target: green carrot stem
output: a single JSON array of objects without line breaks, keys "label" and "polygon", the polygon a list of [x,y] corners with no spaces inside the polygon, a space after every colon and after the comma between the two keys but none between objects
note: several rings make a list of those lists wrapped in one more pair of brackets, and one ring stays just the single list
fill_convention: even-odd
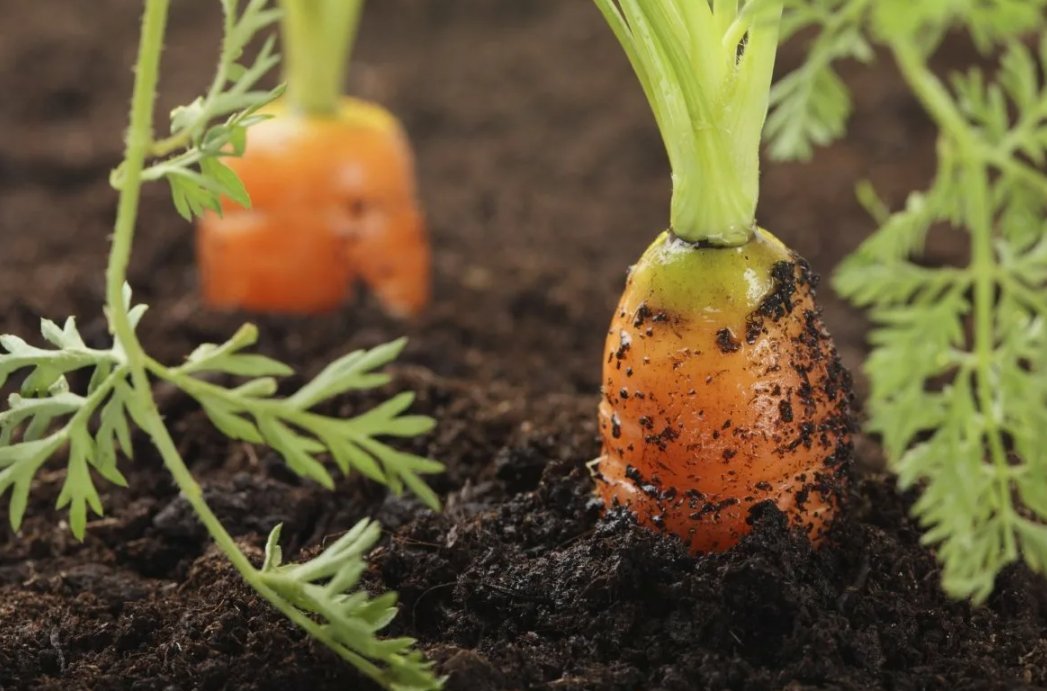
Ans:
[{"label": "green carrot stem", "polygon": [[342,93],[350,53],[356,37],[364,0],[279,0],[283,10],[282,27],[285,76],[288,87],[286,97],[294,109],[306,115],[328,117],[337,113]]},{"label": "green carrot stem", "polygon": [[670,218],[672,231],[688,241],[735,247],[749,241],[755,230],[755,213],[759,192],[759,147],[763,125],[766,118],[784,0],[713,0],[624,0],[595,0],[630,59],[652,108],[668,153],[673,175],[673,192]]}]

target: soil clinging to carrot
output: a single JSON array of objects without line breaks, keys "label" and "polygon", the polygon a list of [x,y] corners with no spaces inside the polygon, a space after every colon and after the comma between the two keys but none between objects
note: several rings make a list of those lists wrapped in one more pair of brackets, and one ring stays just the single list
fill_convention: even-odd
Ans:
[{"label": "soil clinging to carrot", "polygon": [[[981,609],[950,602],[938,590],[938,571],[890,480],[874,473],[852,484],[845,514],[825,548],[813,554],[770,506],[754,509],[754,533],[731,553],[694,560],[674,540],[638,529],[622,514],[600,521],[584,463],[599,454],[595,414],[604,334],[628,266],[663,223],[669,188],[660,142],[628,65],[590,3],[555,0],[385,0],[370,3],[350,88],[401,115],[417,147],[421,187],[434,233],[435,303],[421,322],[404,327],[386,318],[369,302],[331,318],[259,319],[265,349],[312,374],[336,355],[407,333],[412,339],[392,386],[419,391],[416,409],[439,418],[439,429],[414,449],[448,462],[448,474],[434,482],[448,506],[438,517],[353,479],[333,493],[296,481],[273,455],[224,441],[192,404],[166,390],[158,392],[168,420],[223,523],[244,543],[259,549],[273,523],[284,521],[288,558],[374,513],[391,532],[368,573],[369,584],[400,589],[404,603],[393,632],[416,635],[456,689],[731,688],[1044,688],[1047,680],[1047,586],[1020,567],[1005,572],[991,601]],[[4,689],[341,689],[362,687],[352,671],[303,637],[249,591],[216,554],[148,447],[141,445],[127,471],[130,490],[101,486],[108,515],[91,526],[83,546],[74,542],[52,508],[63,476],[45,471],[19,537],[0,525],[0,686]],[[22,27],[0,40],[0,86],[17,97],[0,102],[0,330],[32,336],[39,316],[78,315],[85,338],[105,340],[100,277],[115,200],[105,178],[121,147],[136,19],[124,0],[0,2],[0,25]],[[893,201],[926,183],[934,138],[889,70],[855,70],[858,115],[848,141],[802,166],[766,166],[761,217],[824,274],[869,231],[871,224],[852,196],[855,181],[869,175]],[[174,362],[199,342],[230,335],[243,316],[208,313],[197,302],[191,230],[172,213],[160,188],[146,201],[132,279],[139,297],[152,305],[141,330],[152,353]],[[186,3],[175,12],[162,111],[193,96],[213,67],[214,3]],[[852,369],[863,355],[863,323],[823,288],[819,297],[843,358]],[[876,465],[876,445],[859,438],[858,462]],[[335,406],[345,414],[373,401],[352,399]],[[949,247],[932,245],[932,257],[948,258]]]}]

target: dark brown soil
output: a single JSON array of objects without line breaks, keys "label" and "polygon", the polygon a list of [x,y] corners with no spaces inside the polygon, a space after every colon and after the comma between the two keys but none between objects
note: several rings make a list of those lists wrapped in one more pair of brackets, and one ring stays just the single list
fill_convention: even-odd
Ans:
[{"label": "dark brown soil", "polygon": [[[1047,686],[1047,586],[1019,567],[1002,575],[994,598],[981,609],[950,602],[937,590],[938,573],[891,482],[870,471],[855,487],[832,544],[813,554],[768,506],[754,512],[755,533],[729,555],[691,559],[671,540],[634,528],[623,516],[600,521],[583,464],[597,454],[596,413],[603,336],[628,266],[665,222],[669,182],[662,148],[628,66],[590,3],[579,0],[385,0],[371,3],[351,81],[354,92],[384,102],[401,115],[414,140],[436,248],[436,303],[424,320],[406,325],[389,321],[367,302],[325,319],[261,319],[264,349],[312,374],[335,355],[407,332],[412,342],[395,371],[395,386],[419,391],[417,409],[440,419],[439,429],[413,447],[447,463],[448,473],[433,482],[447,503],[440,516],[353,478],[331,493],[293,479],[272,454],[224,441],[186,399],[168,390],[158,392],[174,434],[223,522],[253,550],[276,521],[284,521],[288,555],[338,533],[366,514],[376,514],[390,531],[367,576],[371,586],[398,588],[404,604],[392,632],[416,635],[454,688],[733,688],[1038,688]],[[91,523],[85,543],[74,542],[52,508],[63,476],[58,465],[43,471],[20,536],[0,526],[0,689],[343,689],[363,686],[357,675],[258,601],[216,554],[145,443],[141,442],[127,490],[105,488],[106,517]],[[88,339],[103,341],[102,270],[115,200],[105,178],[118,157],[130,84],[137,4],[121,0],[0,0],[0,330],[31,336],[39,316],[77,315]],[[804,165],[769,165],[760,217],[824,274],[872,228],[852,195],[855,181],[870,176],[894,203],[931,171],[932,133],[889,69],[852,70],[860,102],[849,140]],[[140,298],[153,305],[141,332],[155,355],[176,362],[198,341],[224,339],[242,317],[207,313],[196,300],[190,229],[178,219],[160,188],[145,199],[132,278]],[[190,98],[208,78],[216,37],[215,2],[175,2],[161,111]],[[848,366],[862,359],[864,322],[823,289],[825,316]],[[859,439],[858,462],[869,470],[880,465],[875,443]],[[345,400],[347,413],[366,402]]]}]

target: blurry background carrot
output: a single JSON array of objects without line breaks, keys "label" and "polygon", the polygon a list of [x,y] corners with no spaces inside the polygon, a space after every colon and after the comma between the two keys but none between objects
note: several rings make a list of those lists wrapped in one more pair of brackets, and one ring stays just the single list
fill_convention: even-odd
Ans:
[{"label": "blurry background carrot", "polygon": [[608,506],[627,506],[643,524],[679,535],[694,552],[729,549],[748,531],[749,509],[761,501],[773,501],[796,527],[819,540],[837,508],[850,459],[850,382],[814,302],[815,281],[806,262],[756,223],[760,135],[766,117],[783,1],[712,2],[705,0],[595,0],[632,62],[659,124],[673,169],[671,227],[657,238],[631,272],[606,340],[600,421],[604,453],[595,465],[598,491]]},{"label": "blurry background carrot", "polygon": [[281,0],[284,60],[287,83],[286,96],[263,112],[274,117],[252,128],[243,156],[226,161],[241,179],[253,205],[248,210],[230,198],[222,199],[222,214],[208,213],[198,225],[197,251],[205,302],[215,307],[307,314],[336,308],[349,297],[358,281],[367,285],[388,312],[402,317],[418,313],[428,302],[430,261],[427,235],[416,199],[413,159],[409,144],[398,120],[380,106],[341,95],[348,58],[360,18],[363,0]]}]

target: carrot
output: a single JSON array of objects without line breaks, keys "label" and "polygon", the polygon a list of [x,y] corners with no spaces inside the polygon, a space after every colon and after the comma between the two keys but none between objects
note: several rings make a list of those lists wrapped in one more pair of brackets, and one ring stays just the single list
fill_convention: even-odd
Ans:
[{"label": "carrot", "polygon": [[607,338],[599,421],[604,453],[594,464],[598,492],[607,506],[622,505],[633,511],[641,524],[680,536],[693,552],[726,550],[749,531],[748,513],[757,502],[772,501],[814,541],[820,540],[838,508],[851,454],[850,379],[840,362],[814,301],[815,278],[805,262],[755,222],[760,131],[764,122],[782,9],[782,2],[715,2],[712,7],[704,0],[595,0],[631,59],[658,120],[675,174],[670,231],[661,234],[632,269]]},{"label": "carrot", "polygon": [[287,97],[262,112],[272,118],[251,128],[243,156],[227,161],[252,199],[252,208],[245,209],[231,199],[223,199],[221,214],[209,213],[198,224],[197,251],[205,301],[213,307],[310,314],[335,309],[349,297],[357,283],[367,284],[387,311],[399,316],[416,315],[429,300],[430,251],[423,217],[417,203],[413,157],[406,137],[395,117],[378,105],[340,96],[344,66],[361,8],[361,0],[285,0],[283,21],[288,87]]}]

